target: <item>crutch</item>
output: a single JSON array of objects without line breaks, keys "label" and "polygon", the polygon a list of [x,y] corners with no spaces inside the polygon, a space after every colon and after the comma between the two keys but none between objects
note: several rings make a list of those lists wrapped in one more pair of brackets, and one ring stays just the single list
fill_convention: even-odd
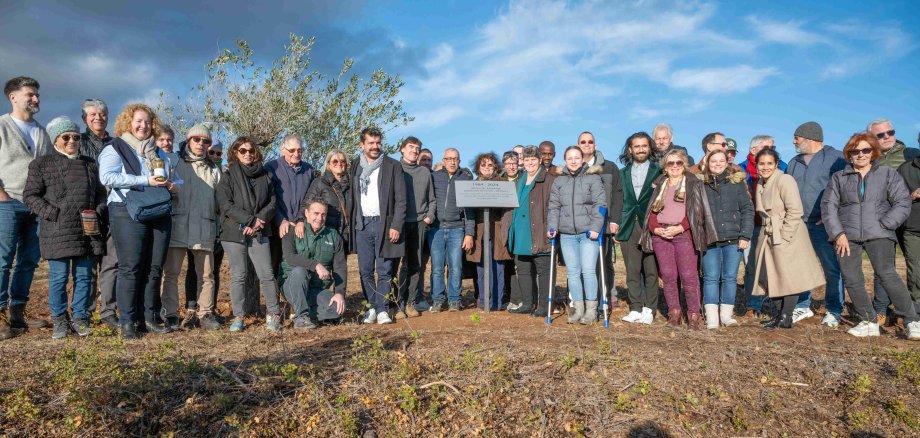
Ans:
[{"label": "crutch", "polygon": [[556,234],[555,229],[550,228],[549,231],[553,236],[550,240],[551,249],[550,253],[549,280],[549,285],[547,303],[547,309],[546,324],[551,324],[553,298],[554,282],[555,254]]},{"label": "crutch", "polygon": [[[604,326],[605,328],[609,327],[609,308],[606,285],[605,278],[605,266],[606,264],[604,258],[603,247],[604,233],[605,235],[604,225],[602,225],[602,229],[598,237],[598,244],[600,273],[602,297],[602,308],[604,319]],[[602,217],[602,223],[606,224],[606,207],[600,207],[599,210]]]}]

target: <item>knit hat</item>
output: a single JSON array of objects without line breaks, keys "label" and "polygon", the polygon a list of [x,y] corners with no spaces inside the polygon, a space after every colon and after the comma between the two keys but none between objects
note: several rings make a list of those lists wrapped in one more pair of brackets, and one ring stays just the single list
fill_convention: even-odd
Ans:
[{"label": "knit hat", "polygon": [[794,135],[800,137],[808,139],[819,142],[823,142],[823,130],[820,124],[813,121],[809,121],[799,126],[795,131]]},{"label": "knit hat", "polygon": [[203,122],[195,125],[189,130],[187,135],[187,139],[191,139],[193,137],[202,137],[206,138],[211,139],[211,134],[212,124],[209,122]]},{"label": "knit hat", "polygon": [[59,136],[67,132],[74,132],[79,133],[79,129],[76,123],[66,116],[59,116],[50,121],[46,127],[46,131],[54,144]]},{"label": "knit hat", "polygon": [[727,145],[726,150],[736,152],[737,150],[737,144],[735,140],[731,138],[726,138],[726,143]]}]

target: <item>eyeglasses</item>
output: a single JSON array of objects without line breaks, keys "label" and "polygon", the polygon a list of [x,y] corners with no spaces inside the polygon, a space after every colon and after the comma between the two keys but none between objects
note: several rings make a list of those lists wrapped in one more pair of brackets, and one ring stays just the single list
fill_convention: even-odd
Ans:
[{"label": "eyeglasses", "polygon": [[583,140],[579,141],[579,144],[593,144],[595,143],[594,140]]},{"label": "eyeglasses", "polygon": [[480,163],[480,167],[489,167],[493,168],[496,166],[492,163],[490,162]]},{"label": "eyeglasses", "polygon": [[330,162],[331,165],[343,165],[347,164],[346,160],[334,159],[330,160]]},{"label": "eyeglasses", "polygon": [[775,145],[765,145],[761,148],[764,149],[775,149]]},{"label": "eyeglasses", "polygon": [[215,156],[222,156],[222,151],[217,151],[209,150],[208,153],[208,155]]},{"label": "eyeglasses", "polygon": [[885,132],[881,132],[875,135],[879,140],[883,139],[887,137],[894,137],[895,135],[895,130],[892,129]]},{"label": "eyeglasses", "polygon": [[245,148],[240,148],[236,151],[238,151],[238,154],[243,155],[248,155],[246,154],[253,155],[256,153],[255,149],[250,148],[244,149]]},{"label": "eyeglasses", "polygon": [[299,148],[295,149],[285,149],[285,151],[292,154],[299,153],[303,154],[303,150],[302,148]]},{"label": "eyeglasses", "polygon": [[874,149],[870,148],[863,148],[861,149],[853,149],[849,151],[849,154],[854,157],[861,154],[864,155],[871,155]]},{"label": "eyeglasses", "polygon": [[210,139],[202,137],[191,137],[190,140],[198,143],[202,143],[206,145],[210,145],[212,142]]},{"label": "eyeglasses", "polygon": [[725,142],[718,143],[716,142],[710,142],[707,144],[712,145],[716,145],[720,146],[724,148],[725,148],[729,145]]},{"label": "eyeglasses", "polygon": [[80,135],[78,134],[63,134],[59,136],[62,139],[66,142],[71,141],[80,141]]},{"label": "eyeglasses", "polygon": [[684,163],[680,160],[676,161],[670,161],[666,162],[667,167],[682,167]]},{"label": "eyeglasses", "polygon": [[443,161],[448,162],[452,162],[459,161],[459,158],[451,157],[445,157],[444,156]]}]

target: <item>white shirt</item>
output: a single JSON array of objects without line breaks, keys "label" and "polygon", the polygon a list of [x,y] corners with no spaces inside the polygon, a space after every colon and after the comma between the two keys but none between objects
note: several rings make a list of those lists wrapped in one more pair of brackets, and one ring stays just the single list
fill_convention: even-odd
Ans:
[{"label": "white shirt", "polygon": [[379,167],[369,175],[369,181],[366,194],[362,192],[360,198],[362,214],[365,217],[380,216],[379,193],[378,174],[379,176]]},{"label": "white shirt", "polygon": [[30,122],[22,121],[11,115],[11,118],[15,123],[23,135],[30,149],[30,152],[35,152],[37,142],[41,134],[41,129],[37,122],[33,120]]},{"label": "white shirt", "polygon": [[632,183],[637,200],[640,196],[650,167],[649,159],[644,162],[640,163],[633,162],[631,172]]}]

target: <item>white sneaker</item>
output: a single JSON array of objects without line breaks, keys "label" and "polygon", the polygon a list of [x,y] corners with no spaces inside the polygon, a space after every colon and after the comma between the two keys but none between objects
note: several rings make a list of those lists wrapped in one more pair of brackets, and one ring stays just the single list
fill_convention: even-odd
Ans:
[{"label": "white sneaker", "polygon": [[627,315],[622,318],[622,320],[626,322],[635,323],[639,321],[642,317],[641,313],[637,311],[630,311]]},{"label": "white sneaker", "polygon": [[806,319],[814,316],[813,311],[809,308],[795,308],[793,312],[793,322],[794,324]]},{"label": "white sneaker", "polygon": [[848,330],[847,333],[854,336],[858,337],[879,336],[880,334],[879,327],[878,323],[871,322],[867,321],[862,321],[856,326]]},{"label": "white sneaker", "polygon": [[637,322],[642,324],[651,325],[653,322],[654,314],[653,310],[649,308],[643,307],[642,312],[640,318]]},{"label": "white sneaker", "polygon": [[907,339],[912,340],[920,340],[920,321],[914,321],[914,322],[907,324],[905,328],[905,332]]},{"label": "white sneaker", "polygon": [[830,328],[837,328],[839,325],[839,319],[835,315],[831,313],[827,313],[823,319],[821,324]]},{"label": "white sneaker", "polygon": [[390,317],[388,313],[389,312],[382,312],[376,315],[376,323],[379,324],[389,324],[393,322]]},{"label": "white sneaker", "polygon": [[376,313],[375,309],[372,308],[367,311],[366,311],[364,319],[363,318],[362,323],[367,324],[371,324],[375,322],[376,320]]},{"label": "white sneaker", "polygon": [[509,303],[506,308],[508,310],[515,310],[519,308],[520,308],[521,304],[519,303]]}]

